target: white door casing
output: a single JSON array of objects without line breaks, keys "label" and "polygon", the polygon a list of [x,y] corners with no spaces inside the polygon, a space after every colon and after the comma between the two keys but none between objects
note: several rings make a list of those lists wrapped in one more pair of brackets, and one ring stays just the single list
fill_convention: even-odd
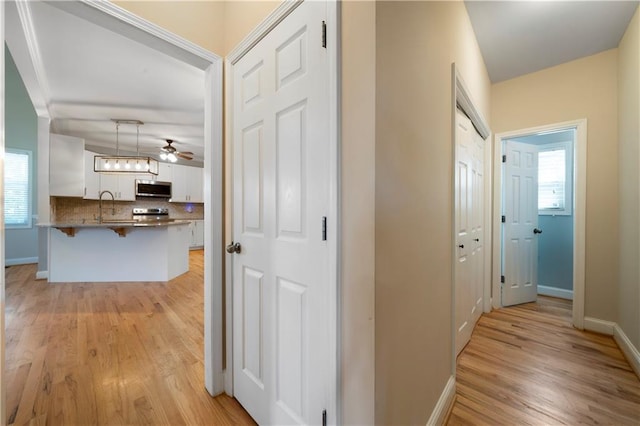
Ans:
[{"label": "white door casing", "polygon": [[537,185],[538,165],[537,146],[508,140],[505,143],[506,163],[505,161],[504,211],[505,221],[503,225],[503,274],[505,278],[502,288],[502,305],[507,306],[535,301],[537,297],[537,286],[538,240],[536,232],[538,223],[538,196]]},{"label": "white door casing", "polygon": [[242,249],[233,258],[233,379],[234,395],[259,424],[288,424],[321,423],[331,385],[329,341],[332,335],[329,314],[330,281],[329,248],[323,237],[323,218],[329,215],[329,79],[327,53],[322,46],[322,24],[326,19],[326,2],[303,2],[233,65],[232,78],[233,115],[232,121],[233,169],[233,236]]},{"label": "white door casing", "polygon": [[472,198],[471,221],[472,243],[471,241],[473,272],[473,305],[472,309],[473,323],[477,322],[483,312],[485,275],[485,253],[484,246],[486,238],[484,222],[485,200],[484,160],[485,156],[484,150],[485,142],[477,132],[473,130],[472,135]]},{"label": "white door casing", "polygon": [[484,165],[484,140],[475,130],[469,118],[462,111],[456,110],[456,130],[455,175],[454,179],[455,191],[455,203],[454,207],[456,243],[457,248],[455,261],[455,339],[456,355],[460,352],[469,341],[473,328],[483,309],[484,275],[484,191],[483,171]]}]

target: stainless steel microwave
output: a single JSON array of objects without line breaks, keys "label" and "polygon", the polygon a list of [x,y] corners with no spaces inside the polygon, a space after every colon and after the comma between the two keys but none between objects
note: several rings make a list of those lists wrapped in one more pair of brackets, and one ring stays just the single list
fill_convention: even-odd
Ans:
[{"label": "stainless steel microwave", "polygon": [[172,183],[168,182],[147,180],[136,180],[136,197],[144,197],[167,198],[167,199],[172,197]]}]

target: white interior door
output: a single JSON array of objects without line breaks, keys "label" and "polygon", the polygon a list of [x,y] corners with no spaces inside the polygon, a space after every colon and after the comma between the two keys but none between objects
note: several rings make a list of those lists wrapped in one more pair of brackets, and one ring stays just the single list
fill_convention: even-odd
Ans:
[{"label": "white interior door", "polygon": [[305,1],[234,65],[233,78],[234,239],[242,248],[235,256],[233,268],[233,326],[234,392],[236,398],[259,424],[321,424],[329,386],[334,377],[329,377],[328,341],[331,337],[327,307],[330,281],[328,247],[323,235],[323,218],[327,216],[329,207],[328,64],[326,51],[322,46],[322,25],[326,18],[325,2]]},{"label": "white interior door", "polygon": [[504,197],[503,208],[505,217],[503,227],[503,245],[502,249],[504,282],[502,286],[502,305],[507,306],[535,301],[537,297],[537,268],[538,252],[537,248],[538,202],[537,178],[538,172],[538,163],[537,146],[508,140],[505,143],[506,160],[505,165]]},{"label": "white interior door", "polygon": [[456,337],[456,353],[459,354],[469,340],[474,326],[482,311],[484,275],[483,245],[484,239],[483,213],[484,209],[484,142],[473,126],[468,117],[458,109],[456,116],[456,126],[455,193],[455,232],[456,236],[455,281],[455,315]]}]

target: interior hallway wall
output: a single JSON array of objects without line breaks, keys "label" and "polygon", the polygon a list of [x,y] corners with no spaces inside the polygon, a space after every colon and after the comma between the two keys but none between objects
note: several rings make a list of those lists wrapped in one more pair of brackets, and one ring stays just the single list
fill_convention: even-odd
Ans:
[{"label": "interior hallway wall", "polygon": [[[9,51],[5,45],[5,147],[30,151],[32,155],[32,167],[31,171],[32,187],[31,199],[32,207],[32,215],[37,215],[38,208],[37,193],[37,161],[38,157],[37,140],[37,116],[28,94]],[[39,254],[38,249],[38,229],[33,219],[31,228],[17,229],[5,229],[5,265],[29,263],[34,263],[38,261]]]},{"label": "interior hallway wall", "polygon": [[376,128],[375,273],[376,289],[375,300],[376,424],[426,424],[453,371],[452,312],[453,155],[452,92],[451,63],[456,63],[476,105],[490,123],[490,80],[463,2],[385,1],[376,3]]},{"label": "interior hallway wall", "polygon": [[494,134],[526,128],[584,118],[588,120],[586,219],[586,249],[585,316],[611,321],[618,321],[618,225],[619,199],[617,191],[618,186],[617,63],[617,48],[493,85],[491,91],[492,107],[492,130]]},{"label": "interior hallway wall", "polygon": [[620,278],[619,297],[619,314],[617,321],[636,348],[640,348],[640,147],[640,7],[636,12],[619,46],[618,56],[619,64],[618,80],[619,114],[618,120],[620,144],[619,150],[620,214],[619,224],[620,244],[619,252],[620,256],[619,274]]}]

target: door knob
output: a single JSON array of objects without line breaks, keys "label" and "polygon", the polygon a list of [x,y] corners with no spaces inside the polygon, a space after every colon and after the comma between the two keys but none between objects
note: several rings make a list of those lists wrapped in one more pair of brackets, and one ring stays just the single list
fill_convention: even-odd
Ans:
[{"label": "door knob", "polygon": [[462,244],[458,245],[459,248],[463,249],[464,248],[464,244]]},{"label": "door knob", "polygon": [[541,234],[542,232],[543,231],[537,228],[534,228],[533,233],[536,234]]},{"label": "door knob", "polygon": [[233,241],[228,245],[227,244],[226,249],[227,253],[231,254],[236,253],[240,253],[241,251],[241,247],[240,243],[234,243]]},{"label": "door knob", "polygon": [[479,242],[481,240],[478,238],[474,238],[475,243],[476,242]]}]

